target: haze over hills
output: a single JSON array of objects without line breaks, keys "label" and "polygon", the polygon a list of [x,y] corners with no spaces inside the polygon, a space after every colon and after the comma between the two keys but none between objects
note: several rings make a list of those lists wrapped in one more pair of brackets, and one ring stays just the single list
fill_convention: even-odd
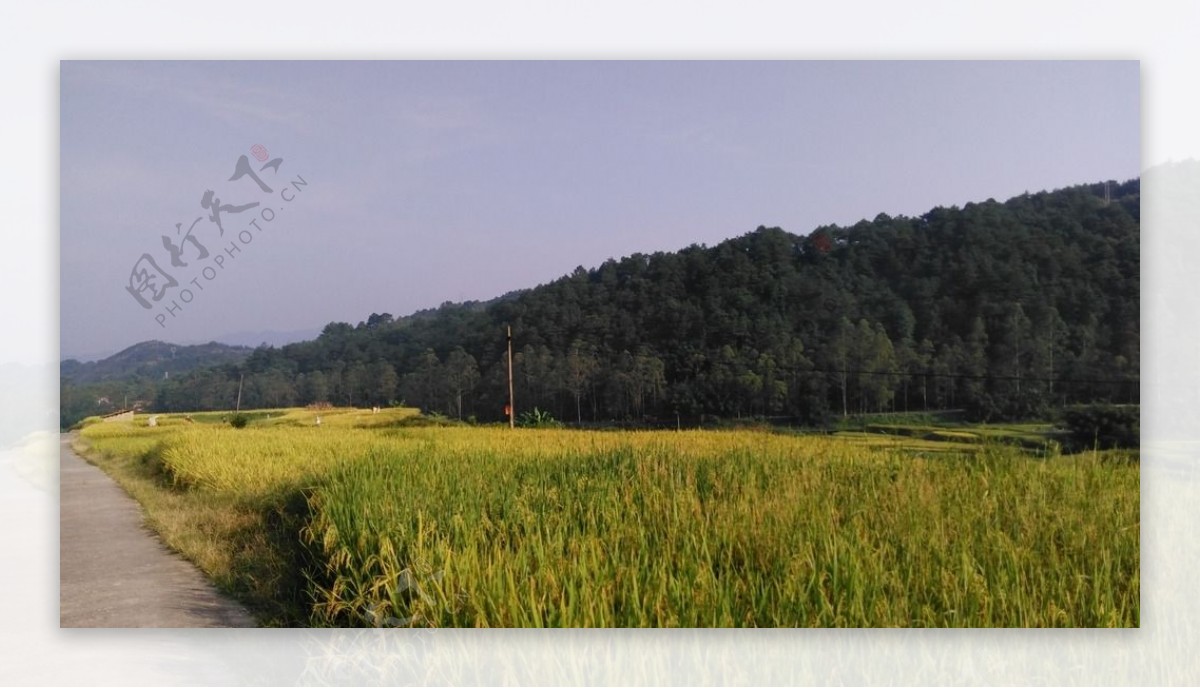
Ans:
[{"label": "haze over hills", "polygon": [[849,227],[823,226],[804,236],[767,226],[710,247],[695,245],[673,252],[634,255],[486,302],[448,304],[400,318],[376,312],[357,324],[329,323],[313,341],[257,349],[245,359],[160,380],[142,375],[130,383],[160,411],[228,408],[241,374],[246,376],[243,409],[325,401],[353,405],[404,403],[455,416],[500,420],[507,395],[504,330],[513,326],[517,408],[549,410],[558,418],[579,421],[715,416],[781,416],[808,423],[851,412],[962,407],[978,418],[1034,416],[1064,404],[1086,401],[1136,401],[1139,365],[1140,181],[1103,182],[931,211],[919,217],[877,216]]}]

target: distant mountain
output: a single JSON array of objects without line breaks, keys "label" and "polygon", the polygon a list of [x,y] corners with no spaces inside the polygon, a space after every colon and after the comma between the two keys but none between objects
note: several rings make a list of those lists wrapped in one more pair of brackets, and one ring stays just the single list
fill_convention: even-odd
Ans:
[{"label": "distant mountain", "polygon": [[142,378],[161,379],[200,368],[229,364],[238,364],[245,360],[252,351],[251,347],[230,345],[213,342],[197,345],[179,345],[155,340],[138,343],[99,361],[86,362],[70,359],[60,362],[60,375],[63,383],[77,385]]},{"label": "distant mountain", "polygon": [[76,351],[72,352],[61,351],[59,359],[61,361],[74,360],[80,362],[94,362],[108,357],[114,354],[115,350],[110,350],[83,352]]},{"label": "distant mountain", "polygon": [[[314,328],[286,331],[269,330],[241,331],[219,335],[205,341],[189,341],[174,346],[188,346],[205,345],[211,342],[237,347],[246,347],[255,348],[264,344],[268,346],[278,347],[293,343],[312,340],[320,334],[322,328]],[[112,349],[104,351],[78,352],[61,352],[60,361],[74,360],[82,363],[99,361],[115,355]]]}]

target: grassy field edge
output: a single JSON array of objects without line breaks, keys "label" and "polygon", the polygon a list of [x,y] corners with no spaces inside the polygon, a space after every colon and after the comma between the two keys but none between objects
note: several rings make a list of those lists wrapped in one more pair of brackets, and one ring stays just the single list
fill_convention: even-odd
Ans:
[{"label": "grassy field edge", "polygon": [[159,536],[166,547],[193,563],[219,590],[244,605],[262,626],[309,626],[309,612],[304,590],[307,556],[298,534],[308,518],[306,495],[300,490],[274,495],[272,499],[252,503],[210,490],[200,490],[177,483],[161,457],[161,441],[131,453],[99,450],[74,431],[69,442],[76,454],[108,475],[141,507],[144,524]]}]

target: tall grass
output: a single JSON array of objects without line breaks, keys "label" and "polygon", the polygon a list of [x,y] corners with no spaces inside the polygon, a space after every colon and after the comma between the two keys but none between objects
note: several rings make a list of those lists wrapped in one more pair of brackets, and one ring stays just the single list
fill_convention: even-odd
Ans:
[{"label": "tall grass", "polygon": [[376,417],[377,428],[356,427],[351,415],[336,427],[281,424],[237,430],[225,427],[126,428],[125,433],[84,429],[83,436],[103,452],[106,443],[153,437],[164,470],[175,488],[269,506],[303,495],[307,508],[290,526],[304,547],[288,561],[304,572],[309,625],[556,626],[1137,626],[1139,622],[1139,480],[1137,466],[1089,454],[1034,460],[1009,446],[972,447],[972,453],[915,456],[897,445],[859,445],[834,437],[792,437],[762,432],[594,432],[454,427],[395,427]]}]

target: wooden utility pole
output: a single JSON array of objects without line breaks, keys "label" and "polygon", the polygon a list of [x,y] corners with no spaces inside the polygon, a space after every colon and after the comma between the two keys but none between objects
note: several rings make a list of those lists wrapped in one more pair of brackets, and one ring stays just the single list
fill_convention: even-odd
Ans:
[{"label": "wooden utility pole", "polygon": [[242,385],[244,381],[244,372],[239,379],[239,386],[236,404],[235,409],[235,414],[240,413],[240,400],[242,392]]},{"label": "wooden utility pole", "polygon": [[508,382],[509,400],[508,409],[509,413],[510,429],[515,427],[515,409],[514,396],[513,373],[512,342],[511,325],[507,326],[507,345],[508,367]]}]

